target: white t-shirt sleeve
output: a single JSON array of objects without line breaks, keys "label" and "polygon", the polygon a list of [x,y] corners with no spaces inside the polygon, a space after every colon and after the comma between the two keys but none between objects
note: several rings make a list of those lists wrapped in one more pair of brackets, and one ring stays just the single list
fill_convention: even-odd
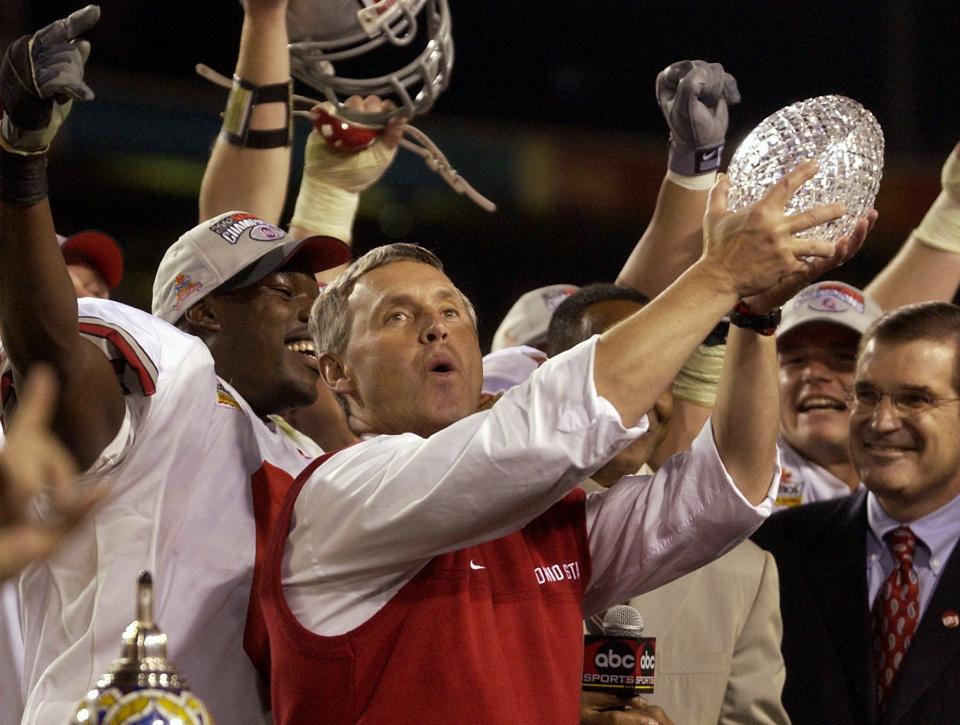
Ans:
[{"label": "white t-shirt sleeve", "polygon": [[665,584],[723,555],[755,530],[771,512],[779,483],[780,471],[779,455],[767,497],[754,507],[738,489],[721,462],[708,421],[688,450],[671,457],[654,476],[627,476],[609,489],[587,495],[586,511],[592,571],[584,602],[586,616]]},{"label": "white t-shirt sleeve", "polygon": [[285,585],[355,579],[367,572],[411,572],[436,555],[511,533],[535,518],[647,429],[645,420],[635,428],[624,428],[615,407],[597,394],[593,381],[595,337],[542,365],[525,382],[511,389],[488,411],[474,414],[425,439],[412,434],[373,438],[338,453],[316,470],[297,500],[288,549]]}]

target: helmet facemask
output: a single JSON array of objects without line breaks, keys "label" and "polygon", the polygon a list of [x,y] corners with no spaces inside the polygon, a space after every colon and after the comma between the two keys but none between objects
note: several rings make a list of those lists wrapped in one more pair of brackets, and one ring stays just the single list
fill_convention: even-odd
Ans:
[{"label": "helmet facemask", "polygon": [[[292,73],[296,78],[322,93],[342,117],[365,123],[384,123],[392,116],[413,117],[427,112],[449,82],[454,60],[451,19],[447,0],[293,0],[287,14]],[[346,107],[343,102],[351,95],[388,97],[397,101],[397,110],[380,114],[365,113]]]}]

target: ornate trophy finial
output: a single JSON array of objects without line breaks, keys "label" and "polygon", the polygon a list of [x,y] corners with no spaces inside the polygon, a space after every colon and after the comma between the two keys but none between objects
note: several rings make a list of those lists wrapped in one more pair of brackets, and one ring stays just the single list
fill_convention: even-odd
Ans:
[{"label": "ornate trophy finial", "polygon": [[186,683],[167,659],[167,635],[153,622],[153,599],[152,578],[149,572],[143,570],[137,579],[136,619],[127,626],[122,637],[121,655],[88,693],[77,707],[71,725],[133,725],[148,722],[152,725],[212,725],[213,721],[202,702],[187,689]]}]

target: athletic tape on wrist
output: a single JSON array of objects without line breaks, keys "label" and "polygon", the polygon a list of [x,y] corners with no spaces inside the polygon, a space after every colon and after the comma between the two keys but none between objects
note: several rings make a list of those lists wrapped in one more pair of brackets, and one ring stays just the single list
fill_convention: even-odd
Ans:
[{"label": "athletic tape on wrist", "polygon": [[674,397],[705,407],[714,407],[723,366],[726,348],[726,344],[709,346],[701,344],[690,356],[673,381],[672,390]]},{"label": "athletic tape on wrist", "polygon": [[350,192],[362,192],[377,182],[384,174],[396,155],[397,148],[388,149],[378,141],[360,151],[343,151],[331,146],[318,132],[313,131],[308,137],[304,155],[304,177]]},{"label": "athletic tape on wrist", "polygon": [[948,156],[941,172],[941,192],[924,217],[920,225],[914,231],[912,235],[925,244],[931,247],[954,253],[960,253],[960,144]]},{"label": "athletic tape on wrist", "polygon": [[[260,86],[234,75],[233,83],[224,113],[221,134],[228,142],[234,145],[251,148],[268,149],[289,146],[292,140],[292,78],[285,82]],[[267,130],[253,130],[249,128],[253,109],[258,105],[275,102],[284,103],[286,108],[286,124],[284,128]]]},{"label": "athletic tape on wrist", "polygon": [[3,203],[17,207],[30,207],[48,196],[48,184],[46,171],[47,157],[45,152],[28,153],[11,148],[0,138],[0,199]]},{"label": "athletic tape on wrist", "polygon": [[920,225],[914,230],[913,235],[920,241],[928,246],[950,252],[960,254],[960,204],[945,192],[941,192],[924,217]]},{"label": "athletic tape on wrist", "polygon": [[359,202],[359,194],[335,187],[304,174],[290,225],[307,229],[311,234],[331,236],[349,243],[352,236],[352,226]]},{"label": "athletic tape on wrist", "polygon": [[698,191],[711,189],[716,180],[718,172],[714,171],[694,176],[685,176],[668,169],[666,175],[666,179],[672,183],[687,189]]}]

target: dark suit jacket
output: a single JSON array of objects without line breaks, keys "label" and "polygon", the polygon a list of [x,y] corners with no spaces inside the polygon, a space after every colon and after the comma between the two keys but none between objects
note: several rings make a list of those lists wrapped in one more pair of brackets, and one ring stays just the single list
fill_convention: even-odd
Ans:
[{"label": "dark suit jacket", "polygon": [[960,545],[954,549],[915,634],[882,714],[876,706],[866,575],[866,492],[862,490],[850,496],[801,506],[774,514],[754,535],[754,540],[774,555],[779,570],[784,637],[782,645],[787,674],[782,703],[795,724],[894,723],[940,724],[960,723],[960,627],[949,628],[943,624],[944,612],[960,612]]}]

